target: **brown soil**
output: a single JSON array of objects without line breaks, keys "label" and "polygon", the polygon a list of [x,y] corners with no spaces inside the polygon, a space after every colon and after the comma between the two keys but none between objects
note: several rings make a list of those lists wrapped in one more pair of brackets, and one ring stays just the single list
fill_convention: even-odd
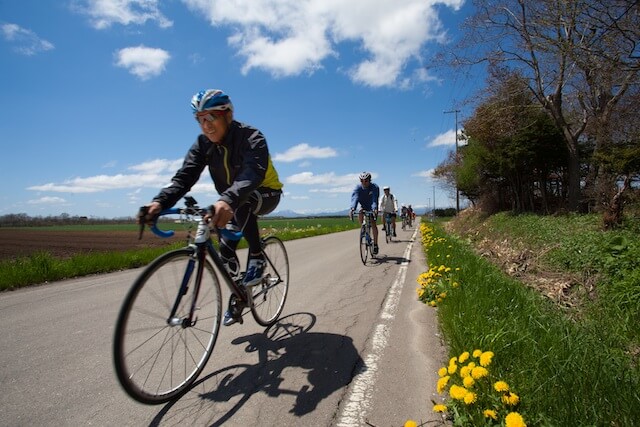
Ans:
[{"label": "brown soil", "polygon": [[138,240],[138,233],[133,231],[46,231],[38,228],[17,230],[0,228],[0,260],[11,259],[27,256],[37,252],[47,252],[56,257],[67,258],[80,253],[118,251],[122,251],[139,248],[167,246],[177,241],[186,241],[186,234],[178,232],[172,238],[159,238],[147,232],[143,236],[142,240]]},{"label": "brown soil", "polygon": [[470,241],[475,252],[486,259],[506,273],[528,286],[536,290],[559,306],[566,308],[578,308],[586,298],[591,299],[595,297],[595,284],[598,278],[586,272],[582,274],[552,271],[544,267],[540,261],[545,252],[551,249],[550,247],[541,250],[528,247],[524,242],[512,239],[507,239],[495,235],[487,226],[482,215],[472,210],[466,210],[458,219],[448,222],[445,226],[448,232],[461,236]]}]

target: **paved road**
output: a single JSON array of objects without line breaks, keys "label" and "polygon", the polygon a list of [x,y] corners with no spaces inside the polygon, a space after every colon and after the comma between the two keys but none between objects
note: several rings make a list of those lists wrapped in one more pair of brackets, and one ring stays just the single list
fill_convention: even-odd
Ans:
[{"label": "paved road", "polygon": [[439,419],[431,411],[431,399],[435,397],[436,370],[445,362],[445,350],[438,336],[435,311],[416,301],[416,277],[426,268],[417,230],[398,231],[397,241],[388,245],[381,239],[379,260],[363,265],[359,259],[356,230],[287,242],[291,266],[291,288],[281,322],[266,331],[250,318],[242,325],[223,327],[210,362],[192,390],[176,402],[157,406],[145,406],[129,399],[117,384],[112,365],[111,348],[113,328],[120,303],[140,269],[64,281],[0,294],[0,389],[0,426],[139,426],[143,425],[188,426],[401,426],[407,418],[425,422]]}]

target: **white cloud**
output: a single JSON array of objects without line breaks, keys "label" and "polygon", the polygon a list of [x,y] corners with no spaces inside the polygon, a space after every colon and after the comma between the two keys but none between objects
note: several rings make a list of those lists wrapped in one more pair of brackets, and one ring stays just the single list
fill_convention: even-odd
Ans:
[{"label": "white cloud", "polygon": [[[154,159],[128,168],[136,173],[122,173],[111,175],[104,174],[88,177],[77,177],[58,183],[48,183],[27,187],[27,190],[76,194],[89,193],[96,193],[120,189],[134,189],[128,196],[134,197],[142,187],[147,188],[159,189],[170,184],[171,179],[182,163],[182,160]],[[193,187],[192,191],[210,194],[216,193],[207,169],[205,168],[197,184]]]},{"label": "white cloud", "polygon": [[50,42],[41,38],[31,30],[23,28],[16,24],[7,23],[0,26],[4,39],[12,43],[15,51],[23,55],[32,56],[38,53],[54,49],[54,45]]},{"label": "white cloud", "polygon": [[303,159],[308,159],[315,158],[313,159],[336,157],[337,153],[333,148],[327,147],[313,147],[306,143],[302,143],[292,147],[283,153],[276,153],[273,158],[274,161],[291,162],[297,161]]},{"label": "white cloud", "polygon": [[411,60],[418,60],[413,66],[418,69],[423,68],[419,61],[421,50],[427,42],[445,42],[446,36],[437,13],[436,5],[443,5],[458,11],[465,0],[305,0],[182,0],[195,13],[204,15],[213,26],[229,26],[234,32],[228,39],[229,44],[236,49],[246,59],[241,71],[246,74],[254,68],[265,70],[276,77],[312,73],[322,67],[322,61],[330,57],[338,57],[337,47],[342,43],[358,43],[366,55],[359,63],[347,65],[351,79],[361,84],[375,87],[396,85],[402,87],[409,87],[412,81],[426,81],[432,78],[423,71],[418,73],[409,69]]},{"label": "white cloud", "polygon": [[428,147],[445,146],[455,146],[455,130],[451,129],[444,133],[438,135],[431,141],[427,145]]},{"label": "white cloud", "polygon": [[33,205],[63,205],[67,203],[68,202],[64,199],[59,197],[55,197],[47,196],[46,197],[42,197],[38,199],[36,199],[28,200],[27,203]]},{"label": "white cloud", "polygon": [[164,172],[175,173],[183,163],[183,159],[168,160],[166,159],[155,159],[146,162],[129,167],[130,170],[146,173],[159,173]]},{"label": "white cloud", "polygon": [[428,170],[422,171],[412,174],[412,176],[424,178],[429,179],[433,179],[434,177],[433,175],[434,169],[430,169]]},{"label": "white cloud", "polygon": [[89,16],[93,26],[98,29],[104,29],[109,28],[112,24],[133,25],[140,25],[144,24],[148,21],[156,21],[161,28],[171,27],[174,23],[166,18],[159,10],[158,6],[160,2],[159,0],[82,0],[75,7],[78,12]]},{"label": "white cloud", "polygon": [[312,172],[304,172],[296,174],[290,176],[285,179],[285,183],[291,184],[308,185],[339,186],[352,184],[352,189],[358,182],[358,174],[350,174],[339,176],[332,172],[324,174],[317,175]]},{"label": "white cloud", "polygon": [[140,45],[141,46],[124,48],[116,52],[115,51],[116,63],[117,66],[127,69],[130,73],[139,77],[140,79],[145,80],[158,75],[165,69],[165,65],[169,61],[170,57],[169,53],[163,49],[155,48],[151,48]]}]

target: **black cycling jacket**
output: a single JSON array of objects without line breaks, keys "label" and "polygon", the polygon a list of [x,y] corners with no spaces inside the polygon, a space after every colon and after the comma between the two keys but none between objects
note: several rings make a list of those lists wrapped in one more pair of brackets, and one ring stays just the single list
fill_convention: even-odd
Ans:
[{"label": "black cycling jacket", "polygon": [[281,190],[282,185],[272,164],[265,137],[259,130],[234,120],[229,126],[227,134],[221,144],[214,144],[203,134],[199,135],[196,141],[188,151],[181,167],[174,176],[170,185],[162,190],[153,200],[159,202],[164,209],[172,207],[187,193],[198,180],[204,168],[208,166],[210,174],[221,200],[225,201],[235,210],[246,201],[249,195],[259,187],[265,187],[272,190]]}]

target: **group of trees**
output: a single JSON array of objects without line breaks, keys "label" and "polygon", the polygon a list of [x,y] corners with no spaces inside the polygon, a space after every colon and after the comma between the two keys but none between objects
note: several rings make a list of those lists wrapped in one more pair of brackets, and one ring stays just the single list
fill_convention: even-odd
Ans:
[{"label": "group of trees", "polygon": [[449,59],[457,66],[468,66],[483,61],[488,64],[489,76],[486,93],[479,100],[472,116],[463,123],[465,144],[437,168],[436,176],[456,186],[471,202],[489,210],[538,211],[542,212],[596,210],[603,211],[606,226],[613,227],[621,222],[625,199],[638,190],[633,186],[640,176],[640,47],[640,0],[483,0],[476,2],[476,14],[465,23],[465,37]]},{"label": "group of trees", "polygon": [[0,215],[0,227],[50,226],[57,225],[99,224],[107,224],[127,222],[131,222],[131,218],[116,218],[112,219],[100,218],[90,218],[86,216],[80,216],[64,213],[54,216],[30,216],[25,213],[19,213],[17,214],[12,214]]}]

